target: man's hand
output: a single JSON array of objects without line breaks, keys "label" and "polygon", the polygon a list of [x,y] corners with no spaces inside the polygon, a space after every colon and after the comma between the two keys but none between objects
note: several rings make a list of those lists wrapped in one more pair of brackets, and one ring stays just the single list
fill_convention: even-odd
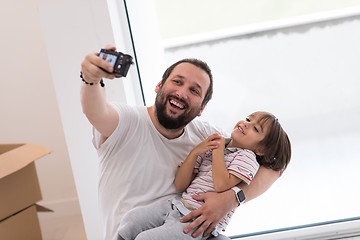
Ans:
[{"label": "man's hand", "polygon": [[[114,79],[114,75],[105,72],[100,69],[100,67],[107,70],[107,71],[111,72],[113,71],[113,67],[107,62],[98,56],[98,53],[91,53],[93,54],[88,54],[83,61],[81,65],[81,69],[83,77],[87,82],[92,83],[98,83],[100,82],[102,78]],[[108,45],[103,49],[116,50],[116,48],[112,46]]]},{"label": "man's hand", "polygon": [[181,222],[186,222],[192,219],[197,218],[184,229],[184,233],[188,233],[195,228],[198,227],[198,229],[191,236],[196,237],[204,231],[204,236],[209,235],[224,216],[234,208],[238,206],[234,191],[229,190],[221,193],[210,192],[197,196],[193,196],[194,199],[200,201],[204,201],[204,204],[199,208],[193,211],[181,219]]}]

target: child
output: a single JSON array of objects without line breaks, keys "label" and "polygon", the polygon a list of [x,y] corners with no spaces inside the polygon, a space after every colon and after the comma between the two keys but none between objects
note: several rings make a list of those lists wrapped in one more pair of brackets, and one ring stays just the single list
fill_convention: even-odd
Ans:
[{"label": "child", "polygon": [[[228,190],[243,181],[249,184],[255,175],[260,165],[274,170],[284,172],[290,160],[291,154],[290,142],[286,133],[282,128],[275,116],[266,112],[255,112],[247,118],[237,123],[231,134],[231,140],[225,144],[225,138],[215,134],[210,136],[193,149],[177,171],[174,183],[177,190],[183,192],[181,199],[172,198],[168,203],[162,201],[156,202],[147,206],[134,208],[128,212],[120,223],[118,239],[135,240],[165,239],[195,239],[182,231],[189,223],[181,223],[180,219],[192,211],[200,207],[203,203],[193,199],[192,195],[213,191],[220,192]],[[215,237],[225,229],[234,211],[234,209],[221,220],[212,233]],[[199,235],[197,239],[206,239],[210,236]]]}]

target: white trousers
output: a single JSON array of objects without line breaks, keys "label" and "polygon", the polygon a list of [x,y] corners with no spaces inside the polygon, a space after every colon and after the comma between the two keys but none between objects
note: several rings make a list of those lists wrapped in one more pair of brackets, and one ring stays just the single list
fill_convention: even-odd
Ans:
[{"label": "white trousers", "polygon": [[149,205],[135,208],[126,213],[121,222],[118,229],[118,240],[177,240],[182,239],[195,240],[204,240],[208,239],[221,240],[228,240],[230,239],[222,235],[218,235],[216,238],[211,236],[204,237],[201,235],[194,239],[191,235],[196,229],[187,234],[182,231],[190,222],[182,223],[179,221],[184,215],[180,213],[176,207],[168,200],[161,200]]}]

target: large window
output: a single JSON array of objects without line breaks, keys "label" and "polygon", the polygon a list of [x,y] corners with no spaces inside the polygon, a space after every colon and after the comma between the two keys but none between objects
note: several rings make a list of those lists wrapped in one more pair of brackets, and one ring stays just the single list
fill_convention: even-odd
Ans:
[{"label": "large window", "polygon": [[360,200],[360,179],[357,174],[360,164],[357,150],[360,145],[360,94],[360,76],[357,64],[360,59],[358,44],[360,40],[360,34],[355,34],[354,30],[360,27],[360,17],[346,19],[295,27],[224,39],[189,46],[167,49],[166,56],[168,64],[185,57],[198,57],[208,62],[214,71],[214,97],[205,110],[202,118],[218,125],[230,131],[236,122],[252,112],[259,110],[270,111],[277,116],[291,139],[293,152],[291,164],[280,179],[263,196],[239,208],[228,229],[226,234],[233,235],[339,219],[360,216],[358,204]]},{"label": "large window", "polygon": [[[359,228],[360,179],[358,175],[360,164],[358,150],[360,143],[360,75],[359,71],[360,55],[360,16],[353,14],[354,16],[323,20],[319,22],[300,24],[272,29],[248,31],[244,33],[235,33],[201,40],[186,38],[186,44],[181,44],[178,39],[171,44],[168,38],[164,50],[164,60],[145,63],[147,67],[156,65],[167,66],[182,58],[195,57],[206,61],[212,69],[214,77],[214,95],[205,110],[201,118],[230,131],[235,123],[254,111],[261,110],[272,112],[277,116],[291,139],[293,153],[291,163],[281,178],[263,195],[239,208],[232,220],[226,233],[231,236],[284,228],[327,222],[347,220],[356,221]],[[152,103],[154,86],[160,79],[158,74],[150,85],[148,78],[143,86],[148,105]],[[129,8],[130,21],[139,22],[139,13],[141,6],[134,4]],[[137,37],[135,32],[134,37],[134,46],[140,49],[151,40]],[[198,18],[192,21],[204,21],[199,10]],[[141,54],[137,54],[139,62],[144,61]],[[221,19],[221,14],[227,14],[220,11],[216,18]],[[143,68],[139,63],[140,76]],[[167,9],[157,8],[161,12]],[[147,28],[152,28],[144,22]]]}]

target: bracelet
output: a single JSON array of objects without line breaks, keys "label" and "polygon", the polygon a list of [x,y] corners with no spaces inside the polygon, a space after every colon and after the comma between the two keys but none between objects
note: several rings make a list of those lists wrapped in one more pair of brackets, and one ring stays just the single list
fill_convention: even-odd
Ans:
[{"label": "bracelet", "polygon": [[[86,81],[85,80],[82,75],[82,73],[80,70],[80,77],[85,84],[94,85],[94,83],[92,82],[90,83]],[[105,85],[103,81],[103,79],[101,79],[100,83],[101,87],[105,87]]]}]

